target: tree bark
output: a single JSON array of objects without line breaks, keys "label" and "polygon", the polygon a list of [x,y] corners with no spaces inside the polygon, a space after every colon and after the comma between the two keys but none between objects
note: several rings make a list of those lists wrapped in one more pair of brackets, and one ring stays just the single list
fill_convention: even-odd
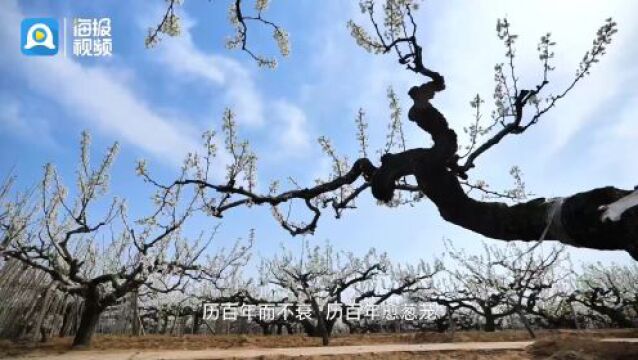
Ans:
[{"label": "tree bark", "polygon": [[633,328],[634,326],[633,322],[620,310],[605,307],[597,306],[596,307],[592,307],[592,309],[610,318],[612,322],[621,328]]},{"label": "tree bark", "polygon": [[317,325],[316,329],[321,337],[323,346],[329,345],[330,333],[325,320],[324,314],[322,313],[318,304],[314,299],[311,299],[311,304],[313,311],[316,315],[317,321]]},{"label": "tree bark", "polygon": [[485,323],[484,330],[487,332],[493,332],[496,330],[495,319],[492,315],[485,314]]},{"label": "tree bark", "polygon": [[523,312],[519,309],[517,309],[517,313],[526,330],[527,330],[531,338],[535,340],[536,336],[533,330],[529,321]]},{"label": "tree bark", "polygon": [[138,296],[137,291],[133,291],[130,295],[131,301],[131,318],[132,336],[140,336],[141,332],[141,323],[139,315],[138,302]]},{"label": "tree bark", "polygon": [[70,333],[69,327],[72,322],[71,317],[73,316],[74,312],[74,302],[67,302],[66,305],[63,315],[63,319],[62,324],[60,328],[59,335],[59,337],[63,337]]},{"label": "tree bark", "polygon": [[454,310],[450,307],[448,305],[447,310],[448,322],[449,320],[448,326],[450,330],[451,335],[454,336],[454,335],[456,328],[453,317],[454,313]]},{"label": "tree bark", "polygon": [[37,341],[39,337],[42,341],[43,336],[42,329],[45,322],[45,319],[50,312],[50,307],[52,298],[55,294],[58,284],[54,281],[52,281],[43,294],[41,299],[39,303],[39,308],[34,323],[31,336],[33,341]]},{"label": "tree bark", "polygon": [[168,328],[169,316],[166,312],[162,312],[161,315],[161,323],[160,334],[165,334]]},{"label": "tree bark", "polygon": [[200,317],[202,312],[198,311],[192,315],[192,334],[198,334],[201,323],[200,322]]},{"label": "tree bark", "polygon": [[287,335],[291,335],[294,334],[294,330],[292,325],[290,323],[286,323],[285,326],[287,331]]},{"label": "tree bark", "polygon": [[83,311],[79,327],[73,342],[73,347],[80,347],[89,346],[96,329],[99,319],[102,310],[94,304],[85,303],[85,307]]},{"label": "tree bark", "polygon": [[100,315],[104,309],[99,305],[99,291],[96,289],[89,289],[86,297],[85,298],[84,307],[81,318],[79,327],[73,341],[73,347],[86,347],[90,345],[98,323]]},{"label": "tree bark", "polygon": [[496,317],[492,311],[492,308],[491,308],[487,306],[481,306],[484,315],[483,315],[485,319],[484,331],[489,332],[494,332],[496,329]]},{"label": "tree bark", "polygon": [[580,324],[578,320],[578,316],[577,312],[576,312],[572,302],[570,301],[568,302],[569,306],[571,315],[572,315],[574,327],[575,329],[580,330],[581,328]]},{"label": "tree bark", "polygon": [[261,326],[262,330],[262,335],[266,336],[270,335],[270,326],[265,324]]}]

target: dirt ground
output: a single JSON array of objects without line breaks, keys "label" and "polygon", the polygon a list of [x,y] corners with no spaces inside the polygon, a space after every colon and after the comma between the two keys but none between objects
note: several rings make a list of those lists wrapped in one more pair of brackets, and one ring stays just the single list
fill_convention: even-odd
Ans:
[{"label": "dirt ground", "polygon": [[[417,352],[373,353],[324,356],[295,356],[296,359],[354,360],[391,359],[438,359],[442,360],[461,359],[535,360],[540,359],[565,360],[621,360],[638,359],[638,343],[600,343],[594,338],[638,338],[638,330],[601,330],[595,331],[538,331],[537,342],[526,350],[473,351]],[[233,335],[211,336],[207,335],[164,336],[149,335],[140,337],[120,336],[96,336],[91,347],[87,350],[91,352],[108,352],[126,350],[154,351],[161,350],[250,349],[309,347],[320,346],[320,339],[297,335],[281,336]],[[492,333],[469,331],[452,334],[426,333],[346,335],[333,337],[330,346],[376,345],[387,344],[419,344],[461,342],[484,342],[529,341],[529,337],[525,331],[503,331]],[[12,356],[43,356],[68,353],[72,338],[55,338],[48,342],[33,345],[16,343],[6,341],[0,342],[0,358]],[[258,356],[258,358],[272,360],[290,358],[283,356]]]},{"label": "dirt ground", "polygon": [[585,337],[566,337],[558,340],[548,339],[540,340],[529,346],[524,350],[485,350],[461,351],[413,352],[378,353],[326,356],[308,356],[298,357],[282,356],[260,357],[259,360],[290,360],[294,359],[313,360],[379,360],[383,359],[392,360],[496,360],[638,360],[638,343],[612,342],[599,342],[595,338]]},{"label": "dirt ground", "polygon": [[[524,351],[514,351],[506,350],[504,351],[494,350],[492,351],[449,351],[433,353],[413,352],[406,352],[386,354],[377,354],[373,353],[369,354],[326,356],[312,356],[293,359],[314,360],[462,360],[528,360],[533,359]],[[261,360],[290,360],[294,357],[284,357],[278,356],[276,357],[265,357],[259,359]]]}]

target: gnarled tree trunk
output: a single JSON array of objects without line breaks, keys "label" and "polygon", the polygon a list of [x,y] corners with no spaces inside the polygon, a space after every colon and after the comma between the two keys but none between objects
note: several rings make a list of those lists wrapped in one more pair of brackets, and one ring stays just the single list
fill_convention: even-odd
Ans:
[{"label": "gnarled tree trunk", "polygon": [[484,330],[487,332],[494,332],[496,329],[496,324],[495,322],[496,318],[492,315],[491,310],[488,309],[485,313],[485,323]]},{"label": "gnarled tree trunk", "polygon": [[90,345],[92,338],[94,334],[101,314],[104,309],[100,304],[100,293],[98,288],[89,288],[85,297],[84,298],[84,305],[79,326],[73,342],[73,347],[85,347]]},{"label": "gnarled tree trunk", "polygon": [[[384,155],[381,166],[372,174],[372,192],[376,199],[387,202],[392,199],[396,181],[404,176],[412,175],[416,177],[419,189],[436,205],[442,217],[452,223],[490,238],[504,240],[537,241],[543,237],[578,247],[605,250],[625,250],[638,261],[638,206],[628,209],[618,221],[603,221],[600,208],[629,195],[633,191],[607,187],[595,189],[558,199],[539,198],[513,205],[497,202],[480,201],[470,198],[463,189],[459,179],[465,177],[465,170],[458,165],[458,151],[457,137],[442,114],[428,102],[415,103],[409,112],[409,119],[431,135],[435,145],[427,149],[412,149],[401,153]],[[428,91],[441,91],[444,87],[443,78],[439,76],[421,87]]]}]

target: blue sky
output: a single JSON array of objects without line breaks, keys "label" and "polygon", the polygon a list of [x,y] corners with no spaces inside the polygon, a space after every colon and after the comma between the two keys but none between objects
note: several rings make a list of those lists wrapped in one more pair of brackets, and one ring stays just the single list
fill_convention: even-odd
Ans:
[{"label": "blue sky", "polygon": [[[164,1],[28,1],[4,0],[0,6],[0,150],[0,173],[14,171],[22,187],[39,180],[44,162],[54,161],[71,184],[77,159],[80,132],[87,129],[93,136],[94,158],[113,141],[121,141],[122,149],[113,173],[112,193],[128,197],[132,213],[147,209],[149,190],[134,174],[135,160],[146,158],[153,173],[164,179],[174,178],[183,155],[197,149],[202,131],[212,128],[219,130],[222,112],[226,106],[236,111],[241,137],[249,139],[259,155],[259,184],[292,176],[304,185],[327,173],[330,165],[315,141],[321,135],[329,136],[339,151],[353,158],[357,155],[354,118],[360,106],[367,111],[373,149],[382,146],[389,113],[385,93],[391,84],[400,96],[405,112],[409,106],[406,91],[421,80],[398,67],[392,57],[372,56],[356,46],[345,26],[347,19],[361,17],[356,1],[273,1],[267,15],[285,27],[291,35],[292,53],[276,70],[259,69],[244,53],[224,49],[224,38],[233,33],[226,19],[228,1],[187,1],[180,11],[184,21],[184,33],[178,38],[165,39],[155,49],[144,49],[146,30],[161,19]],[[618,21],[620,30],[606,57],[571,95],[523,137],[509,139],[479,161],[474,177],[486,180],[496,189],[510,186],[509,168],[516,164],[523,170],[528,190],[540,196],[555,197],[607,185],[630,188],[638,184],[638,168],[632,155],[638,142],[638,63],[637,3],[630,1],[480,1],[427,1],[417,15],[428,64],[446,76],[448,88],[435,102],[458,132],[473,119],[469,101],[478,92],[489,101],[493,88],[493,67],[505,54],[494,32],[497,17],[508,16],[518,38],[518,66],[523,84],[533,85],[542,72],[535,50],[538,37],[550,30],[558,43],[553,83],[559,88],[568,82],[599,26],[609,15]],[[411,208],[390,209],[376,205],[368,193],[359,202],[360,208],[337,221],[326,213],[312,241],[330,240],[336,247],[362,253],[372,245],[403,262],[440,255],[444,236],[470,252],[480,250],[480,236],[442,221],[433,205],[425,201]],[[20,21],[25,17],[111,17],[113,24],[114,57],[83,60],[75,57],[29,58],[19,52]],[[266,207],[229,213],[225,218],[218,244],[226,244],[254,227],[257,231],[257,254],[266,255],[278,250],[280,243],[295,250],[301,243],[277,226]],[[632,261],[622,252],[571,251],[575,260]],[[255,49],[273,54],[276,50],[269,34],[252,38]],[[427,141],[422,132],[406,122],[409,145],[422,147]],[[217,221],[196,218],[192,227],[212,227]]]}]

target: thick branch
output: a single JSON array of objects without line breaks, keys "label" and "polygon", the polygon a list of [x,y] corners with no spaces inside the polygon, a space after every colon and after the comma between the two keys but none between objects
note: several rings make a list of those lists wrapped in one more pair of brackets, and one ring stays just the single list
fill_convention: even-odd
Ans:
[{"label": "thick branch", "polygon": [[638,260],[638,208],[627,209],[618,222],[601,222],[601,207],[614,202],[628,195],[631,191],[607,187],[587,191],[558,200],[539,198],[523,203],[510,205],[504,203],[479,201],[469,197],[460,185],[459,170],[455,163],[457,150],[456,135],[440,112],[430,105],[418,101],[422,95],[416,94],[415,104],[409,112],[410,119],[431,135],[435,145],[428,149],[414,149],[398,154],[389,154],[382,159],[382,165],[375,174],[372,185],[372,192],[377,199],[384,201],[392,199],[395,181],[406,175],[415,175],[420,189],[434,203],[445,220],[493,239],[510,240],[537,241],[544,237],[549,240],[555,240],[578,247],[606,250],[625,250]]}]

